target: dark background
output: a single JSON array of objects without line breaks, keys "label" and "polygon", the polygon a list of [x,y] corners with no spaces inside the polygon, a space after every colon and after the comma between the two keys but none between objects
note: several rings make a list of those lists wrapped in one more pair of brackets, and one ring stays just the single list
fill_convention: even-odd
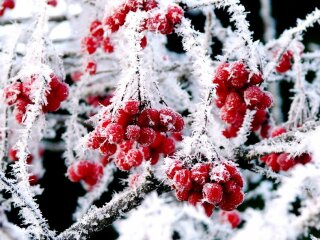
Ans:
[{"label": "dark background", "polygon": [[[65,177],[66,169],[65,165],[60,153],[46,151],[44,157],[44,168],[47,170],[44,176],[40,181],[41,187],[45,189],[42,195],[38,197],[39,204],[44,216],[48,221],[51,228],[59,232],[67,228],[72,224],[72,220],[71,216],[75,209],[78,196],[84,195],[85,191],[79,183],[72,183]],[[277,36],[285,29],[289,27],[295,26],[297,18],[304,18],[306,14],[310,12],[316,7],[320,7],[319,0],[308,0],[304,1],[298,0],[273,0],[273,15],[277,24]],[[259,0],[243,0],[241,1],[249,13],[248,18],[251,24],[251,29],[254,33],[254,40],[262,39],[263,29],[262,21],[259,16],[260,4]],[[96,203],[99,206],[111,199],[111,193],[115,191],[120,191],[123,187],[118,179],[109,186],[110,191],[102,196],[101,200]],[[111,226],[105,230],[97,234],[91,239],[108,240],[116,239],[117,234]],[[320,26],[314,28],[309,30],[305,35],[306,43],[310,41],[320,43]],[[168,48],[177,52],[181,51],[181,45],[178,38],[173,34],[169,39]],[[195,27],[200,30],[203,28],[204,16],[198,16],[192,17]],[[229,15],[222,11],[216,12],[222,19],[227,20]],[[16,222],[17,211],[13,211],[10,215],[10,220]],[[119,172],[115,178],[125,178],[126,174]],[[288,86],[283,86],[283,94],[287,94]],[[284,105],[285,112],[288,107]]]}]

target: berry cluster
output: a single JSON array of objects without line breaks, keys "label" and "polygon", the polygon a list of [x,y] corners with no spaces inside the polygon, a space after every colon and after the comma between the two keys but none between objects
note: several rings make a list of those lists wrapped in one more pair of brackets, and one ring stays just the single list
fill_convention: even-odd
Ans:
[{"label": "berry cluster", "polygon": [[91,54],[95,53],[98,48],[101,47],[105,53],[112,53],[114,50],[113,46],[110,41],[109,37],[104,36],[105,34],[103,27],[102,22],[98,20],[94,20],[90,25],[90,34],[82,39],[82,47],[85,52],[91,55]]},{"label": "berry cluster", "polygon": [[220,109],[220,116],[222,120],[228,124],[227,128],[223,131],[224,136],[228,138],[236,137],[238,131],[242,125],[244,118],[247,109],[256,110],[252,123],[251,128],[252,131],[257,131],[267,119],[267,114],[266,109],[270,107],[272,103],[272,99],[269,93],[262,91],[258,85],[263,82],[262,75],[260,74],[254,74],[251,76],[245,64],[241,61],[230,63],[223,63],[218,66],[216,72],[213,82],[217,85],[216,90],[217,98],[215,101],[216,106]]},{"label": "berry cluster", "polygon": [[[17,156],[18,151],[15,149],[11,148],[9,151],[9,159],[14,162],[18,161],[20,159]],[[36,174],[33,174],[29,175],[29,181],[30,185],[34,185],[38,183],[39,178]],[[32,164],[33,160],[34,160],[34,156],[32,154],[28,154],[26,160],[26,162],[28,165]],[[42,155],[41,151],[39,151],[39,155]]]},{"label": "berry cluster", "polygon": [[228,223],[233,228],[237,228],[239,225],[241,221],[241,219],[240,215],[238,211],[234,210],[235,211],[221,211],[220,214],[219,219],[221,223]]},{"label": "berry cluster", "polygon": [[172,186],[175,190],[177,199],[181,201],[186,201],[195,206],[199,203],[202,205],[207,215],[211,216],[216,205],[221,209],[226,211],[230,211],[236,208],[243,202],[244,194],[242,190],[243,186],[243,179],[235,166],[226,163],[218,167],[214,167],[209,163],[197,163],[190,169],[184,166],[182,162],[178,160],[173,160],[168,166],[166,170],[167,177],[172,180],[173,185]]},{"label": "berry cluster", "polygon": [[7,8],[8,9],[13,9],[15,6],[15,1],[13,0],[3,0],[2,3],[2,5],[0,7],[0,16],[3,16]]},{"label": "berry cluster", "polygon": [[[33,84],[36,79],[36,76],[32,76],[23,82],[16,82],[4,89],[4,96],[8,105],[10,106],[13,105],[15,106],[15,115],[17,122],[22,123],[27,109],[28,104],[33,104],[33,100],[29,97],[32,90]],[[47,103],[41,107],[44,113],[57,111],[59,109],[61,102],[67,99],[68,95],[68,86],[64,83],[56,76],[52,74],[51,79],[49,83],[50,90],[46,93],[46,97]]]},{"label": "berry cluster", "polygon": [[117,114],[113,117],[106,113],[103,119],[95,130],[89,134],[88,147],[92,149],[99,149],[104,156],[104,165],[113,159],[120,170],[127,171],[141,164],[143,160],[149,161],[152,165],[157,163],[162,153],[165,157],[173,154],[175,150],[175,142],[181,140],[181,132],[184,126],[184,122],[182,116],[170,108],[166,108],[158,110],[153,108],[144,108],[139,101],[130,100],[122,108],[118,110]]},{"label": "berry cluster", "polygon": [[68,167],[67,173],[70,180],[70,181],[75,182],[79,182],[82,180],[90,187],[94,186],[102,177],[103,175],[103,165],[100,163],[96,163],[91,161],[85,160],[81,160],[74,163]]},{"label": "berry cluster", "polygon": [[[260,158],[260,160],[270,167],[273,171],[277,172],[281,170],[282,171],[287,171],[299,163],[301,164],[305,164],[309,163],[312,159],[311,155],[307,153],[304,153],[299,156],[295,157],[290,157],[289,153],[271,153]],[[276,137],[286,132],[286,129],[282,127],[277,127],[272,131],[271,136],[272,137]]]}]

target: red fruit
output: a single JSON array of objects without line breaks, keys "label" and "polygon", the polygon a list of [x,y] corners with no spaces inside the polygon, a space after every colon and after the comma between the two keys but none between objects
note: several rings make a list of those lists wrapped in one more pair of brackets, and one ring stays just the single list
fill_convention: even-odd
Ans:
[{"label": "red fruit", "polygon": [[220,112],[220,116],[222,120],[228,123],[237,125],[242,124],[246,109],[244,102],[242,98],[239,94],[235,92],[230,92],[232,93],[229,93],[226,99],[225,104],[221,109]]},{"label": "red fruit", "polygon": [[231,226],[233,228],[235,228],[240,224],[241,220],[240,215],[238,211],[230,211],[232,212],[223,211],[221,214],[222,220],[223,222],[227,221]]},{"label": "red fruit", "polygon": [[203,202],[205,203],[202,203],[202,205],[206,214],[208,217],[212,216],[214,209],[215,206],[207,202]]},{"label": "red fruit", "polygon": [[18,82],[17,82],[7,87],[3,90],[4,94],[5,101],[6,101],[9,106],[14,104],[18,100],[20,93],[21,95],[22,89],[22,83]]},{"label": "red fruit", "polygon": [[97,65],[95,61],[88,61],[86,66],[85,71],[89,73],[91,75],[97,74],[96,73],[97,69]]},{"label": "red fruit", "polygon": [[191,172],[191,176],[192,180],[200,185],[204,185],[209,179],[209,177],[210,165],[208,164],[202,163],[198,163],[192,167]]},{"label": "red fruit", "polygon": [[118,23],[120,19],[117,19],[117,23],[114,17],[112,16],[110,16],[105,19],[105,23],[112,33],[113,33],[119,30],[120,25]]},{"label": "red fruit", "polygon": [[296,161],[304,165],[305,164],[309,163],[312,159],[312,156],[311,155],[307,153],[303,153],[303,154],[297,157],[296,157],[295,161]]},{"label": "red fruit", "polygon": [[148,11],[153,9],[157,7],[158,5],[157,1],[153,0],[147,0],[143,1],[143,9],[144,11]]},{"label": "red fruit", "polygon": [[38,183],[38,179],[39,180],[37,176],[33,174],[31,175],[30,175],[28,180],[29,180],[30,185],[32,186]]},{"label": "red fruit", "polygon": [[261,73],[257,73],[259,74],[253,74],[249,81],[251,83],[249,84],[256,85],[257,85],[263,82],[263,79]]},{"label": "red fruit", "polygon": [[211,179],[218,183],[224,183],[230,180],[231,176],[230,172],[227,170],[226,165],[219,165],[221,166],[214,167],[211,171],[210,173]]},{"label": "red fruit", "polygon": [[171,135],[173,139],[174,137],[174,140],[179,142],[183,140],[183,136],[182,136],[181,132],[173,132]]},{"label": "red fruit", "polygon": [[13,9],[15,7],[15,3],[14,0],[4,0],[2,4],[2,7],[5,8]]},{"label": "red fruit", "polygon": [[240,89],[244,87],[248,81],[249,73],[246,68],[246,67],[243,62],[239,61],[232,64],[231,65],[230,76],[228,80],[228,85],[237,89]]},{"label": "red fruit", "polygon": [[182,131],[184,127],[184,121],[182,117],[179,113],[176,113],[176,121],[174,125],[175,131],[178,132]]},{"label": "red fruit", "polygon": [[99,40],[103,38],[104,32],[101,21],[97,20],[96,20],[92,22],[90,26],[90,31],[91,35],[98,39]]},{"label": "red fruit", "polygon": [[202,199],[202,193],[198,192],[193,192],[193,193],[189,195],[188,200],[188,201],[191,205],[196,206],[198,202],[199,203],[200,203]]},{"label": "red fruit", "polygon": [[80,181],[82,177],[77,174],[75,170],[76,167],[75,164],[72,164],[72,165],[68,167],[67,173],[70,181],[74,182],[78,182]]},{"label": "red fruit", "polygon": [[131,149],[132,149],[135,142],[131,140],[127,140],[129,141],[124,141],[119,145],[121,150],[125,153],[126,153]]},{"label": "red fruit", "polygon": [[146,160],[150,159],[151,155],[151,153],[149,147],[143,147],[142,146],[141,151],[143,154],[144,159]]},{"label": "red fruit", "polygon": [[265,139],[265,138],[269,138],[270,134],[271,126],[267,123],[263,123],[265,124],[262,124],[260,132],[261,137]]},{"label": "red fruit", "polygon": [[115,160],[114,158],[115,163],[120,170],[124,171],[128,171],[132,168],[131,167],[126,161],[125,157],[125,153],[122,151],[120,152],[116,155]]},{"label": "red fruit", "polygon": [[156,135],[155,131],[151,128],[141,128],[139,140],[138,138],[138,141],[142,146],[149,146],[154,142]]},{"label": "red fruit", "polygon": [[55,97],[51,94],[47,96],[47,104],[42,106],[42,109],[44,113],[49,112],[53,112],[57,111],[60,107],[61,101],[57,98],[53,98]]},{"label": "red fruit", "polygon": [[252,131],[256,131],[261,127],[262,123],[264,123],[267,118],[267,112],[264,110],[257,110],[252,121],[251,125],[251,129]]},{"label": "red fruit", "polygon": [[143,27],[143,31],[145,29],[154,32],[159,32],[162,34],[170,34],[173,32],[174,28],[173,22],[169,21],[166,17],[166,16],[159,14],[156,15],[146,20],[145,24],[145,27]]},{"label": "red fruit", "polygon": [[217,67],[215,77],[213,81],[215,83],[219,85],[223,84],[227,81],[230,76],[230,64],[228,63],[222,63]]},{"label": "red fruit", "polygon": [[264,92],[257,86],[249,86],[244,92],[244,100],[248,108],[253,109],[257,108],[260,103],[264,97]]},{"label": "red fruit", "polygon": [[177,190],[175,191],[176,195],[176,198],[180,201],[187,201],[189,197],[190,192],[188,191],[190,190],[184,189],[180,189],[182,190]]},{"label": "red fruit", "polygon": [[175,151],[175,141],[171,138],[165,138],[162,143],[161,147],[161,151],[165,156],[169,156],[173,154]]},{"label": "red fruit", "polygon": [[159,124],[160,118],[159,111],[155,109],[153,109],[149,108],[151,109],[146,109],[142,111],[138,118],[137,124],[141,127],[150,127],[154,128],[158,126]]},{"label": "red fruit", "polygon": [[278,172],[280,169],[280,167],[277,160],[278,158],[278,154],[274,153],[270,154],[269,154],[263,157],[261,157],[261,160],[266,162],[266,163],[273,171]]},{"label": "red fruit", "polygon": [[173,25],[181,23],[182,18],[184,13],[183,9],[179,6],[177,5],[173,5],[168,7],[166,15],[167,20],[173,24]]},{"label": "red fruit", "polygon": [[166,172],[167,175],[169,179],[173,179],[177,171],[179,171],[183,169],[182,162],[178,160],[174,160],[173,162],[169,164],[165,172]]},{"label": "red fruit", "polygon": [[126,135],[127,139],[131,140],[135,140],[139,139],[140,133],[140,127],[136,125],[128,125],[126,129]]},{"label": "red fruit", "polygon": [[22,122],[24,119],[24,115],[26,111],[27,105],[32,103],[29,101],[31,100],[24,98],[19,98],[16,103],[14,113],[15,111],[15,117],[18,123],[22,123]]},{"label": "red fruit", "polygon": [[276,71],[279,73],[283,73],[289,70],[291,70],[290,69],[292,65],[291,61],[293,60],[293,52],[289,50],[282,55],[276,68]]},{"label": "red fruit", "polygon": [[143,50],[147,45],[147,37],[145,36],[141,38],[140,42],[140,46]]},{"label": "red fruit", "polygon": [[123,7],[121,7],[114,13],[113,18],[113,19],[115,23],[116,24],[120,26],[124,25],[128,12],[126,8],[126,7],[121,6]]},{"label": "red fruit", "polygon": [[286,133],[286,129],[283,127],[276,127],[272,130],[271,135],[272,138],[275,137],[282,135],[284,133]]},{"label": "red fruit", "polygon": [[122,126],[116,123],[110,123],[106,128],[106,135],[110,143],[120,143],[124,138],[124,130]]},{"label": "red fruit", "polygon": [[102,45],[102,49],[103,49],[105,53],[111,53],[115,50],[114,49],[113,45],[112,45],[109,37],[104,37],[106,38],[103,38],[101,45]]},{"label": "red fruit", "polygon": [[18,161],[19,159],[17,156],[17,150],[15,149],[10,149],[9,152],[9,158],[13,161]]},{"label": "red fruit", "polygon": [[223,198],[219,205],[220,208],[225,211],[231,211],[238,207],[243,201],[244,197],[244,193],[242,192],[240,188],[236,188],[232,193],[228,193],[224,194]]},{"label": "red fruit", "polygon": [[223,130],[222,134],[227,138],[232,138],[237,136],[237,133],[241,127],[241,124],[237,124],[235,125],[230,125],[224,130]]},{"label": "red fruit", "polygon": [[220,184],[214,183],[206,183],[205,185],[204,183],[203,189],[202,191],[204,200],[214,205],[219,204],[217,203],[221,202],[223,195],[223,189]]},{"label": "red fruit", "polygon": [[135,115],[139,113],[139,108],[140,104],[139,101],[131,100],[127,102],[124,107],[123,110],[127,113],[131,115]]},{"label": "red fruit", "polygon": [[51,6],[56,7],[58,3],[58,1],[56,0],[48,0],[47,4]]},{"label": "red fruit", "polygon": [[100,146],[100,149],[101,153],[107,155],[107,156],[111,156],[111,155],[115,154],[115,153],[117,149],[117,145],[109,143],[110,142],[106,141]]},{"label": "red fruit", "polygon": [[173,179],[174,183],[174,187],[175,186],[177,190],[181,191],[182,190],[189,190],[192,188],[192,184],[191,173],[190,171],[186,169],[181,169],[183,170],[176,171],[176,172]]},{"label": "red fruit", "polygon": [[100,160],[100,162],[104,165],[102,166],[106,166],[109,162],[110,163],[112,159],[111,159],[109,155],[107,155],[103,156]]},{"label": "red fruit", "polygon": [[154,141],[153,142],[150,146],[151,148],[155,149],[161,146],[164,141],[165,141],[166,137],[160,132],[156,132],[156,136]]},{"label": "red fruit", "polygon": [[130,149],[126,155],[126,161],[129,165],[134,167],[138,166],[142,163],[143,157],[142,153],[138,150],[134,149]]},{"label": "red fruit", "polygon": [[151,155],[151,156],[152,157],[147,160],[150,161],[151,165],[153,165],[157,164],[160,158],[160,154],[157,152],[153,152]]},{"label": "red fruit", "polygon": [[165,130],[166,131],[175,131],[175,126],[177,118],[179,115],[173,110],[169,108],[164,108],[166,109],[162,109],[159,111],[160,117],[160,124]]},{"label": "red fruit", "polygon": [[90,134],[89,137],[87,144],[87,147],[92,149],[96,149],[100,147],[102,143],[106,140],[106,138],[101,136],[101,135],[96,132],[94,132]]},{"label": "red fruit", "polygon": [[89,54],[93,54],[95,52],[99,45],[97,41],[92,37],[86,37],[84,38],[83,38],[81,43],[82,45],[82,49]]},{"label": "red fruit", "polygon": [[115,115],[114,121],[118,124],[124,127],[125,127],[132,122],[132,116],[130,115],[122,109],[118,109],[120,110],[118,111],[116,117]]},{"label": "red fruit", "polygon": [[69,94],[69,90],[68,85],[62,82],[60,82],[59,86],[55,89],[55,93],[58,100],[62,101],[61,102],[66,100],[67,99]]},{"label": "red fruit", "polygon": [[280,167],[280,170],[285,171],[286,171],[293,167],[296,163],[294,159],[295,158],[290,157],[289,154],[285,153],[283,153],[278,156],[277,161]]},{"label": "red fruit", "polygon": [[216,82],[220,80],[214,79],[213,83],[215,83],[217,84],[216,89],[216,94],[217,98],[215,99],[215,103],[218,108],[220,108],[224,105],[229,92],[229,89],[226,87],[224,82]]},{"label": "red fruit", "polygon": [[103,165],[99,163],[93,163],[90,168],[90,174],[89,174],[83,178],[84,182],[89,185],[92,186],[93,186],[102,178],[103,174]]}]

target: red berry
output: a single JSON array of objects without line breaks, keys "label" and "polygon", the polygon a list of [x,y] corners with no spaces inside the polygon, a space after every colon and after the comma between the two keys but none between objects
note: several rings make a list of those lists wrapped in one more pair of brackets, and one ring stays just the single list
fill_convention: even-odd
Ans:
[{"label": "red berry", "polygon": [[88,148],[95,149],[99,148],[102,143],[106,140],[106,137],[102,137],[99,133],[95,132],[94,132],[90,134],[88,140],[87,144]]},{"label": "red berry", "polygon": [[271,136],[272,138],[275,137],[282,135],[284,133],[286,133],[286,129],[283,127],[277,127],[273,129],[271,133]]},{"label": "red berry", "polygon": [[173,110],[169,108],[164,108],[166,109],[162,109],[159,111],[160,117],[160,125],[167,131],[175,131],[175,126],[177,118],[179,115]]},{"label": "red berry", "polygon": [[134,100],[129,100],[131,101],[128,101],[125,105],[123,109],[124,109],[124,111],[131,115],[135,115],[139,113],[139,108],[140,104],[139,102]]},{"label": "red berry", "polygon": [[193,193],[189,195],[188,200],[188,201],[191,205],[196,206],[198,202],[199,203],[200,203],[202,199],[202,194],[199,192],[193,192]]},{"label": "red berry", "polygon": [[143,1],[143,9],[144,11],[148,11],[153,9],[157,7],[158,5],[157,1],[155,0],[147,0]]},{"label": "red berry", "polygon": [[102,45],[102,49],[103,49],[105,53],[111,53],[115,50],[114,49],[113,45],[112,45],[109,37],[104,37],[106,38],[103,38],[101,45]]},{"label": "red berry", "polygon": [[261,157],[261,160],[266,162],[266,163],[273,171],[278,172],[280,169],[280,167],[277,160],[278,158],[278,154],[274,153],[273,154],[269,154],[263,157]]},{"label": "red berry", "polygon": [[14,104],[18,100],[20,93],[21,95],[22,89],[22,83],[18,82],[17,82],[7,87],[3,90],[4,94],[5,101],[6,101],[9,106]]},{"label": "red berry", "polygon": [[165,141],[166,137],[160,132],[156,132],[156,136],[154,141],[153,142],[150,146],[151,148],[155,149],[161,146],[164,141]]},{"label": "red berry", "polygon": [[151,156],[152,157],[147,160],[150,161],[151,165],[153,165],[157,164],[160,158],[160,154],[157,152],[153,152],[151,155]]},{"label": "red berry", "polygon": [[176,5],[173,5],[168,7],[166,15],[167,20],[173,24],[173,25],[181,23],[182,18],[184,13],[182,8],[180,6]]},{"label": "red berry", "polygon": [[127,139],[131,140],[135,140],[139,139],[140,133],[140,127],[136,125],[128,125],[126,129],[126,135]]},{"label": "red berry", "polygon": [[187,201],[189,197],[189,195],[190,193],[188,189],[180,189],[182,190],[177,190],[175,191],[176,195],[176,198],[180,201]]},{"label": "red berry", "polygon": [[13,9],[15,7],[15,3],[14,0],[4,0],[2,4],[2,7],[5,8]]},{"label": "red berry", "polygon": [[233,192],[231,193],[224,193],[223,198],[219,205],[219,207],[223,210],[227,211],[231,211],[238,207],[243,201],[244,197],[244,193],[242,192],[240,188],[235,188]]},{"label": "red berry", "polygon": [[256,85],[257,85],[263,82],[262,74],[260,73],[256,73],[258,74],[253,74],[249,81],[251,83],[249,84]]},{"label": "red berry", "polygon": [[149,146],[154,142],[156,135],[155,131],[151,128],[141,128],[139,140],[138,138],[138,141],[142,146]]},{"label": "red berry", "polygon": [[120,170],[125,171],[129,171],[131,168],[130,164],[127,163],[125,157],[125,153],[122,151],[120,152],[116,155],[115,160],[114,158],[115,163]]},{"label": "red berry", "polygon": [[232,64],[231,65],[230,76],[228,80],[228,85],[237,89],[240,89],[244,87],[248,81],[249,73],[246,68],[246,67],[243,62],[239,61]]},{"label": "red berry", "polygon": [[241,220],[240,215],[238,211],[232,211],[230,212],[224,211],[221,213],[221,217],[223,222],[227,221],[231,226],[233,228],[235,228],[240,224]]},{"label": "red berry", "polygon": [[207,183],[205,184],[204,184],[202,192],[203,192],[203,194],[204,200],[210,203],[215,205],[222,201],[223,193],[223,189],[220,184],[214,183]]},{"label": "red berry", "polygon": [[70,180],[70,181],[74,182],[78,182],[83,178],[77,174],[75,168],[76,168],[75,164],[72,164],[72,165],[68,167],[67,173]]},{"label": "red berry", "polygon": [[144,159],[146,160],[150,159],[151,155],[151,153],[149,147],[143,147],[142,146],[141,151],[143,154]]},{"label": "red berry", "polygon": [[107,156],[111,156],[111,155],[115,154],[115,153],[117,149],[117,145],[109,143],[110,142],[106,141],[100,146],[100,149],[101,153],[107,155]]},{"label": "red berry", "polygon": [[169,179],[173,179],[177,171],[179,171],[183,169],[183,167],[181,161],[177,160],[175,160],[169,164],[165,172],[166,172],[167,175]]},{"label": "red berry", "polygon": [[203,185],[209,180],[209,176],[210,166],[209,164],[202,163],[198,163],[192,167],[191,172],[191,177],[193,181],[201,185]]},{"label": "red berry", "polygon": [[30,185],[32,186],[38,183],[39,180],[37,176],[33,174],[31,175],[30,175],[28,180],[29,180]]},{"label": "red berry", "polygon": [[300,163],[304,165],[305,164],[309,163],[312,159],[312,156],[311,155],[307,153],[304,153],[299,156],[297,157],[296,158],[295,160]]},{"label": "red berry", "polygon": [[116,117],[115,115],[114,121],[118,124],[124,127],[125,127],[132,122],[132,116],[126,112],[122,109],[118,109],[120,110],[118,111]]},{"label": "red berry", "polygon": [[257,110],[255,114],[254,115],[251,125],[251,130],[253,131],[257,131],[266,120],[267,118],[267,112],[264,110]]},{"label": "red berry", "polygon": [[232,93],[229,93],[226,99],[225,104],[221,109],[220,112],[220,116],[222,120],[228,123],[233,124],[242,124],[246,109],[244,102],[242,98],[239,94],[235,92],[230,92]]},{"label": "red berry", "polygon": [[133,148],[134,143],[136,143],[132,140],[127,140],[129,141],[123,141],[119,146],[121,150],[125,153],[126,153]]},{"label": "red berry", "polygon": [[147,37],[145,36],[141,38],[140,42],[140,46],[143,50],[147,45]]},{"label": "red berry", "polygon": [[260,132],[261,137],[265,139],[265,138],[269,138],[270,137],[270,133],[271,127],[268,123],[263,123],[265,124],[262,124]]},{"label": "red berry", "polygon": [[159,111],[155,109],[150,109],[152,108],[143,110],[139,116],[138,120],[137,122],[139,126],[144,127],[150,127],[154,128],[158,126],[159,124],[160,118]]},{"label": "red berry", "polygon": [[156,14],[156,15],[146,20],[144,29],[146,29],[153,32],[159,32],[162,34],[170,34],[173,32],[174,26],[172,22],[168,20],[166,16],[160,14]]},{"label": "red berry", "polygon": [[174,132],[170,135],[174,138],[175,141],[181,142],[183,140],[183,136],[182,136],[181,132]]},{"label": "red berry", "polygon": [[100,160],[100,162],[104,165],[102,166],[106,166],[109,162],[110,163],[112,159],[111,159],[109,155],[107,155],[103,156]]},{"label": "red berry", "polygon": [[93,36],[99,40],[103,38],[104,32],[101,21],[97,20],[96,20],[92,22],[90,26],[90,32],[92,35]]},{"label": "red berry", "polygon": [[212,216],[214,209],[215,206],[214,205],[207,202],[203,202],[202,205],[206,214],[208,217]]},{"label": "red berry", "polygon": [[289,70],[291,70],[290,69],[292,65],[291,61],[293,60],[293,53],[289,50],[282,55],[276,68],[276,71],[279,73],[283,73]]},{"label": "red berry", "polygon": [[289,154],[285,153],[283,153],[278,156],[277,161],[280,167],[280,170],[285,171],[286,171],[293,167],[296,163],[294,159],[295,158],[290,157]]},{"label": "red berry", "polygon": [[126,155],[126,162],[131,166],[136,167],[140,165],[142,163],[143,157],[142,153],[138,150],[134,149],[130,149]]},{"label": "red berry", "polygon": [[91,75],[97,74],[96,73],[97,69],[97,65],[95,61],[88,61],[86,66],[85,71],[89,73]]},{"label": "red berry", "polygon": [[175,141],[171,138],[165,138],[162,143],[161,147],[161,151],[165,156],[169,156],[173,154],[175,151]]},{"label": "red berry", "polygon": [[192,184],[191,173],[190,171],[186,169],[181,169],[183,170],[176,171],[176,172],[173,179],[174,181],[174,186],[175,186],[177,190],[189,190],[192,188]]},{"label": "red berry", "polygon": [[110,16],[105,19],[105,23],[112,33],[113,33],[119,30],[120,25],[118,23],[120,19],[118,18],[116,23],[116,21],[114,17],[112,16]]},{"label": "red berry", "polygon": [[51,6],[56,7],[58,3],[58,1],[56,0],[48,0],[47,4]]},{"label": "red berry", "polygon": [[106,135],[110,143],[120,143],[124,138],[124,130],[122,126],[118,124],[114,123],[110,123],[106,128]]},{"label": "red berry", "polygon": [[98,42],[92,37],[86,37],[82,39],[82,44],[81,42],[83,50],[89,54],[93,54],[96,50],[98,47]]},{"label": "red berry", "polygon": [[257,86],[249,86],[244,92],[244,100],[248,108],[253,109],[259,108],[257,107],[260,106],[260,102],[263,101],[264,96],[264,92]]},{"label": "red berry", "polygon": [[216,70],[215,77],[213,81],[215,83],[219,85],[223,84],[227,81],[230,76],[230,64],[228,63],[221,63],[217,68]]}]

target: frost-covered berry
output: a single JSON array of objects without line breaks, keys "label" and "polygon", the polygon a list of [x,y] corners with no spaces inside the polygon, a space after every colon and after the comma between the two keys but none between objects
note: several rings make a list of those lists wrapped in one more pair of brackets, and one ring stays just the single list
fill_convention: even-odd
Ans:
[{"label": "frost-covered berry", "polygon": [[292,65],[291,61],[293,60],[293,52],[289,50],[282,55],[277,66],[276,67],[276,71],[279,73],[284,73],[289,70],[290,70]]},{"label": "frost-covered berry", "polygon": [[312,160],[312,156],[311,155],[307,153],[304,153],[299,156],[295,158],[295,162],[296,161],[302,164],[306,164],[310,162]]},{"label": "frost-covered berry", "polygon": [[193,181],[201,185],[205,184],[209,179],[209,177],[210,165],[205,163],[198,163],[192,167],[191,172],[191,176]]},{"label": "frost-covered berry", "polygon": [[177,117],[177,115],[175,111],[169,108],[164,108],[166,109],[162,109],[159,111],[160,117],[160,125],[167,131],[175,131],[175,125]]},{"label": "frost-covered berry", "polygon": [[168,156],[172,155],[175,151],[175,141],[171,138],[165,138],[162,142],[161,149],[162,153],[166,156]]},{"label": "frost-covered berry", "polygon": [[114,123],[110,123],[106,128],[106,135],[110,143],[120,143],[124,138],[124,130],[122,126],[118,124]]},{"label": "frost-covered berry", "polygon": [[230,74],[231,74],[229,78],[228,79],[228,86],[238,89],[240,89],[244,87],[248,81],[249,76],[249,72],[248,72],[244,63],[240,61],[236,62],[231,64]]},{"label": "frost-covered berry", "polygon": [[90,27],[90,31],[91,35],[99,40],[103,38],[104,32],[101,21],[97,20],[95,20],[91,23]]},{"label": "frost-covered berry", "polygon": [[145,127],[147,128],[141,128],[140,134],[140,138],[139,136],[138,142],[143,146],[150,146],[153,142],[155,139],[156,135],[155,131],[151,128]]},{"label": "frost-covered berry", "polygon": [[202,205],[202,206],[204,209],[205,213],[208,217],[212,216],[215,206],[214,205],[207,202],[203,202]]},{"label": "frost-covered berry", "polygon": [[5,8],[13,9],[15,6],[15,1],[13,0],[4,0],[2,3],[2,7]]},{"label": "frost-covered berry", "polygon": [[129,165],[134,167],[138,166],[142,163],[143,157],[143,156],[141,152],[141,151],[135,149],[131,149],[131,151],[130,149],[126,155],[126,161]]},{"label": "frost-covered berry", "polygon": [[191,205],[195,206],[202,201],[203,195],[202,197],[202,193],[198,192],[193,192],[193,193],[189,195],[188,200],[188,201]]},{"label": "frost-covered berry", "polygon": [[131,100],[129,101],[125,104],[125,105],[123,109],[124,111],[131,115],[135,115],[139,113],[139,108],[140,104],[139,101]]},{"label": "frost-covered berry", "polygon": [[240,215],[238,211],[234,210],[235,211],[222,211],[220,217],[222,222],[228,222],[231,226],[233,228],[237,228],[241,221],[241,219]]},{"label": "frost-covered berry", "polygon": [[173,179],[174,183],[174,187],[175,186],[177,190],[181,191],[182,190],[189,190],[192,188],[192,184],[191,173],[190,171],[186,169],[181,169],[183,170],[176,171],[176,172]]},{"label": "frost-covered berry", "polygon": [[234,92],[230,92],[227,97],[225,103],[225,105],[221,108],[220,112],[220,116],[222,120],[226,122],[231,124],[242,123],[246,109],[244,102],[242,98],[238,93]]},{"label": "frost-covered berry", "polygon": [[81,43],[82,45],[82,49],[89,54],[91,54],[95,53],[99,45],[97,41],[92,37],[86,37],[84,38],[83,38]]},{"label": "frost-covered berry", "polygon": [[169,179],[173,179],[177,171],[179,171],[183,169],[183,167],[182,162],[178,160],[175,160],[172,162],[167,166],[166,171],[165,171]]},{"label": "frost-covered berry", "polygon": [[285,153],[283,153],[278,156],[277,161],[280,167],[280,170],[285,171],[289,170],[291,168],[296,164],[295,159],[289,156],[289,154]]},{"label": "frost-covered berry", "polygon": [[92,75],[96,74],[97,68],[97,64],[96,62],[91,60],[92,61],[88,61],[86,65],[85,70],[87,72],[91,75]]},{"label": "frost-covered berry", "polygon": [[140,133],[140,127],[136,125],[128,125],[126,129],[126,138],[130,140],[135,140],[139,139]]},{"label": "frost-covered berry", "polygon": [[275,137],[282,135],[284,133],[286,133],[286,129],[283,127],[277,127],[273,129],[271,133],[271,136],[272,138]]},{"label": "frost-covered berry", "polygon": [[184,13],[183,9],[179,6],[177,5],[173,5],[168,7],[166,15],[167,20],[173,24],[173,25],[181,23],[182,18]]},{"label": "frost-covered berry", "polygon": [[109,143],[110,142],[106,141],[101,145],[100,146],[100,151],[103,155],[104,154],[108,156],[112,156],[111,155],[115,154],[115,153],[117,149],[117,145]]},{"label": "frost-covered berry", "polygon": [[144,11],[149,11],[157,7],[158,6],[158,2],[155,0],[144,0],[143,3],[143,7],[142,7]]},{"label": "frost-covered berry", "polygon": [[223,195],[223,189],[220,184],[214,183],[208,183],[204,184],[202,192],[203,192],[203,196],[204,200],[210,203],[215,205],[220,203],[222,199]]},{"label": "frost-covered berry", "polygon": [[176,194],[176,198],[180,201],[187,201],[189,197],[190,193],[191,192],[187,189],[176,189],[175,194]]},{"label": "frost-covered berry", "polygon": [[155,109],[149,108],[151,109],[144,109],[141,113],[138,118],[137,124],[142,127],[156,127],[159,125],[160,119],[159,111]]},{"label": "frost-covered berry", "polygon": [[112,45],[109,37],[105,37],[105,39],[104,37],[101,43],[102,49],[103,49],[105,53],[111,53],[115,50],[114,49],[113,45]]}]

